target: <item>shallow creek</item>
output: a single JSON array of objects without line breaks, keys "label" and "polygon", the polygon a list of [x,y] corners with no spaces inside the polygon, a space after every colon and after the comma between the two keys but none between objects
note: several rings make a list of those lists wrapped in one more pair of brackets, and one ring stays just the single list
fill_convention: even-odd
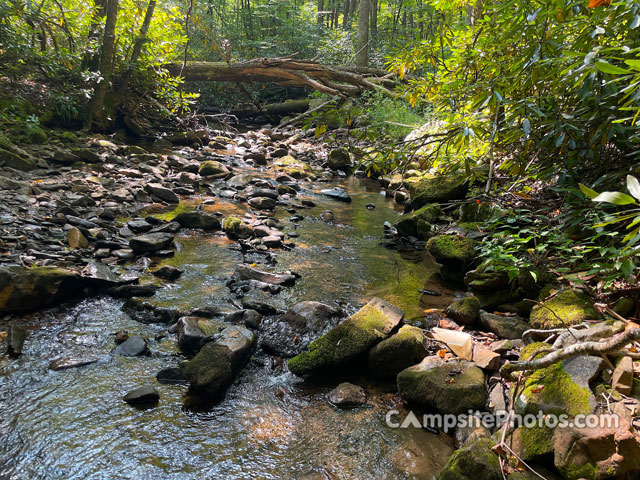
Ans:
[{"label": "shallow creek", "polygon": [[[219,404],[204,412],[184,408],[185,386],[159,384],[154,378],[159,369],[177,364],[179,355],[174,336],[165,336],[166,325],[145,325],[132,320],[121,310],[122,301],[109,298],[94,298],[25,317],[19,321],[30,329],[23,356],[13,360],[0,353],[0,479],[114,479],[289,478],[304,479],[433,478],[453,450],[450,438],[415,429],[391,429],[385,423],[385,413],[391,408],[402,409],[390,386],[373,385],[364,378],[349,379],[367,388],[369,405],[355,410],[338,410],[327,403],[325,394],[339,382],[305,382],[271,365],[270,358],[258,350]],[[297,224],[288,220],[291,215],[278,206],[275,216],[286,225],[285,232],[297,231],[296,249],[275,252],[276,264],[271,271],[294,270],[301,275],[295,286],[269,298],[269,303],[284,310],[303,300],[315,300],[342,307],[351,314],[372,296],[385,298],[405,311],[407,319],[419,322],[425,309],[447,305],[452,293],[435,284],[433,260],[418,252],[403,254],[381,247],[383,221],[395,221],[398,213],[373,181],[351,178],[342,182],[354,201],[347,205],[306,190],[299,195],[316,203],[315,207],[298,211],[305,218]],[[225,284],[244,257],[225,236],[192,232],[175,238],[178,248],[174,258],[161,261],[185,270],[180,280],[161,289],[151,302],[187,310],[203,306],[216,306],[223,312],[233,311],[232,298]],[[131,358],[112,356],[113,334],[121,329],[149,337],[152,356]],[[145,383],[153,384],[162,395],[159,404],[153,409],[135,409],[122,401],[123,394]],[[85,367],[60,371],[48,370],[49,361],[62,356],[93,357],[100,361]],[[230,214],[237,206],[217,202],[202,209]],[[333,226],[320,221],[320,212],[329,209],[336,215]],[[442,296],[423,296],[423,289],[442,291]]]}]

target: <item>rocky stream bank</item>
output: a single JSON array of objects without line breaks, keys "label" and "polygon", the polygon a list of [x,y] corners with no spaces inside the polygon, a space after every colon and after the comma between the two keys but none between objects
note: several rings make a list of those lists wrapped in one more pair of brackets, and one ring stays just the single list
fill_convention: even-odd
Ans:
[{"label": "rocky stream bank", "polygon": [[[498,373],[505,360],[529,359],[554,343],[570,344],[576,336],[604,337],[628,328],[620,318],[604,315],[584,292],[559,285],[548,271],[527,272],[512,280],[505,274],[477,267],[475,246],[486,232],[482,222],[503,212],[494,205],[477,202],[473,175],[430,177],[413,169],[400,176],[367,180],[346,150],[334,148],[300,130],[263,129],[243,132],[194,131],[168,136],[149,144],[129,145],[120,139],[50,131],[33,143],[16,145],[4,137],[0,146],[0,330],[6,350],[0,358],[0,405],[9,413],[3,421],[0,478],[95,478],[104,473],[110,478],[225,475],[231,478],[411,478],[468,479],[537,478],[587,478],[632,477],[640,471],[640,451],[635,428],[640,389],[632,360],[582,356],[560,362],[513,382]],[[384,421],[389,409],[406,416],[408,410],[458,415],[473,411],[579,415],[615,412],[622,420],[617,428],[458,428],[452,436],[432,428],[391,429]],[[494,451],[503,434],[510,452]],[[625,302],[620,302],[615,313],[625,316]],[[170,447],[185,437],[178,450]]]}]

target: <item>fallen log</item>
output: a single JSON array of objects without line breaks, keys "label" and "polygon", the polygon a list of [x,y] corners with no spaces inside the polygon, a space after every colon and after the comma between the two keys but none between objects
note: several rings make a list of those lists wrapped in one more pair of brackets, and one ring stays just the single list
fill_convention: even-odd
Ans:
[{"label": "fallen log", "polygon": [[365,90],[378,91],[391,96],[395,95],[389,90],[398,83],[391,78],[389,72],[380,69],[336,66],[327,66],[311,60],[285,58],[260,58],[237,63],[213,62],[188,62],[184,65],[180,63],[171,63],[164,66],[172,76],[181,76],[187,81],[263,82],[272,82],[283,85],[292,86],[309,86],[325,94],[338,96],[344,98],[358,94]]}]

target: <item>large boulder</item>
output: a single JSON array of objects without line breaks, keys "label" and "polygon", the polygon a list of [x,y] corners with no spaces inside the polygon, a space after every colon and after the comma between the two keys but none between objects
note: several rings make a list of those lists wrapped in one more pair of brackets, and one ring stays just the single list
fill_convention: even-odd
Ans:
[{"label": "large boulder", "polygon": [[442,215],[442,210],[438,204],[427,204],[421,208],[408,214],[402,215],[395,225],[399,234],[403,236],[412,236],[423,239],[427,239],[431,235],[432,226]]},{"label": "large boulder", "polygon": [[400,396],[409,402],[430,407],[435,409],[442,413],[460,414],[472,410],[484,410],[487,399],[487,392],[483,371],[468,360],[455,360],[447,362],[436,355],[425,357],[422,362],[406,369],[399,373],[397,377],[397,385]]},{"label": "large boulder", "polygon": [[462,281],[466,272],[471,268],[476,257],[475,249],[477,241],[465,237],[450,235],[439,235],[430,239],[427,244],[427,250],[442,266],[440,273],[445,280]]},{"label": "large boulder", "polygon": [[567,480],[597,480],[607,478],[637,478],[640,470],[640,446],[627,419],[621,416],[617,416],[618,426],[608,425],[601,414],[602,424],[595,427],[590,427],[579,428],[575,426],[556,429],[553,438],[554,464]]},{"label": "large boulder", "polygon": [[456,175],[443,175],[435,176],[427,175],[419,177],[412,177],[405,181],[406,186],[411,196],[411,204],[414,209],[418,209],[429,203],[446,202],[452,200],[463,199],[468,189],[469,183],[465,174],[458,174]]},{"label": "large boulder", "polygon": [[81,278],[73,272],[62,268],[50,267],[36,267],[28,268],[17,266],[0,267],[0,314],[23,312],[50,306],[60,302],[81,292]]},{"label": "large boulder", "polygon": [[337,170],[349,170],[352,165],[351,159],[349,153],[345,149],[340,148],[334,149],[329,152],[327,160],[327,164],[330,169]]},{"label": "large boulder", "polygon": [[381,299],[374,298],[356,313],[332,329],[326,334],[310,343],[308,351],[304,352],[289,360],[288,365],[290,371],[299,376],[308,375],[346,366],[352,363],[368,351],[373,346],[390,335],[402,321],[404,314],[400,309]]},{"label": "large boulder", "polygon": [[187,363],[184,370],[185,377],[189,384],[189,390],[206,400],[213,401],[221,397],[245,364],[256,341],[255,333],[242,326],[230,326],[221,332],[220,338],[213,343],[207,343],[192,360]]},{"label": "large boulder", "polygon": [[369,352],[369,371],[372,376],[379,379],[395,379],[398,373],[407,368],[420,362],[427,354],[423,341],[424,341],[422,330],[414,326],[404,325],[400,329],[396,334],[381,342],[372,348]]},{"label": "large boulder", "polygon": [[322,335],[326,330],[335,326],[344,313],[340,310],[322,303],[313,301],[304,301],[297,304],[281,316],[269,319],[261,324],[261,343],[264,348],[281,356],[290,357],[297,355],[306,349],[312,339]]},{"label": "large boulder", "polygon": [[532,328],[543,329],[563,328],[563,327],[576,325],[586,320],[592,320],[599,319],[600,315],[589,296],[583,292],[571,289],[560,290],[556,295],[540,304],[533,307],[531,313],[529,322]]}]

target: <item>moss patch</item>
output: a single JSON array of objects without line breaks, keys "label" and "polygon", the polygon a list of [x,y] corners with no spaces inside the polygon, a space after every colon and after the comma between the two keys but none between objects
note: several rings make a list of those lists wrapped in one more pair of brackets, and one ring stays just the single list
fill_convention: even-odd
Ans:
[{"label": "moss patch", "polygon": [[458,175],[448,175],[432,176],[428,175],[407,179],[405,183],[410,194],[412,207],[416,209],[430,203],[445,202],[451,200],[463,198],[468,189],[468,183],[466,175],[462,174]]},{"label": "moss patch", "polygon": [[440,273],[445,279],[457,281],[462,281],[464,275],[472,264],[475,258],[475,248],[477,241],[469,238],[450,235],[438,235],[427,242],[427,250],[437,261],[443,265]]},{"label": "moss patch", "polygon": [[435,223],[442,214],[441,208],[436,204],[429,204],[407,215],[404,215],[396,222],[395,226],[399,234],[405,236],[414,236],[425,239],[430,235],[432,223]]},{"label": "moss patch", "polygon": [[[559,328],[565,326],[570,326],[578,324],[588,319],[596,319],[600,318],[600,314],[595,308],[592,301],[585,293],[571,289],[567,289],[562,291],[552,298],[533,308],[530,317],[530,323],[532,328],[545,329]],[[563,320],[562,323],[557,317]]]},{"label": "moss patch", "polygon": [[476,296],[470,296],[454,301],[447,309],[445,313],[454,320],[465,325],[469,325],[473,323],[478,319],[480,307],[480,302]]},{"label": "moss patch", "polygon": [[454,452],[436,479],[441,480],[503,480],[498,456],[491,450],[495,443],[488,437],[483,437],[472,442],[468,445]]}]

